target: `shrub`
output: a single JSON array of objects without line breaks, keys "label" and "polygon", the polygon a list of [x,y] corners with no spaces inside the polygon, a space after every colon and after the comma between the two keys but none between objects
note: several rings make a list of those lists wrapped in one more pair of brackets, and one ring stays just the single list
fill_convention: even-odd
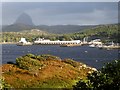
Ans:
[{"label": "shrub", "polygon": [[71,59],[66,59],[62,62],[64,62],[73,66],[74,67],[78,67],[80,64],[77,62]]},{"label": "shrub", "polygon": [[43,54],[43,56],[42,54],[40,58],[43,58],[45,60],[60,60],[62,59],[56,56],[45,54]]},{"label": "shrub", "polygon": [[27,56],[23,56],[25,57],[20,57],[16,59],[16,62],[17,66],[18,66],[23,69],[30,70],[34,70],[38,69],[44,65],[40,63],[40,61]]},{"label": "shrub", "polygon": [[30,54],[24,55],[30,58],[36,59],[37,56],[33,54],[29,53]]},{"label": "shrub", "polygon": [[43,66],[43,63],[42,65],[40,61],[45,60],[62,60],[60,58],[55,56],[49,55],[37,55],[39,56],[31,54],[27,54],[27,55],[20,57],[16,59],[16,65],[23,69],[30,70],[34,70],[38,69]]},{"label": "shrub", "polygon": [[101,90],[107,90],[105,89],[112,90],[119,90],[120,88],[120,60],[116,60],[112,62],[107,64],[104,68],[101,69],[101,71],[96,71],[91,74],[88,75],[86,80],[88,81],[86,83],[85,80],[80,80],[77,84],[73,86],[74,90],[81,88],[83,89],[84,88],[88,89]]}]

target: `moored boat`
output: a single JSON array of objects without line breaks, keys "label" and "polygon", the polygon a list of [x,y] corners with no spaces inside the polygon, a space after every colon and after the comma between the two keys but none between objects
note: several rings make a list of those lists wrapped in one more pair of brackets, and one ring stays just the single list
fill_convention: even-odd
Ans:
[{"label": "moored boat", "polygon": [[90,47],[97,47],[93,44],[92,44],[90,45],[88,46]]}]

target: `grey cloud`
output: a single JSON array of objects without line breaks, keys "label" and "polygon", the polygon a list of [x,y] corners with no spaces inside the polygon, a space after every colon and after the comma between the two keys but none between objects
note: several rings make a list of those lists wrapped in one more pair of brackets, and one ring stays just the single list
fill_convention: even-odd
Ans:
[{"label": "grey cloud", "polygon": [[116,22],[117,14],[117,3],[109,2],[110,3],[104,2],[105,3],[101,2],[102,3],[94,2],[90,3],[86,2],[86,3],[81,2],[77,3],[73,2],[64,2],[60,3],[56,2],[52,3],[46,3],[40,2],[42,3],[37,3],[33,2],[35,3],[3,3],[3,19],[4,23],[13,23],[18,16],[22,13],[25,12],[29,14],[32,18],[34,23],[37,24],[87,24],[85,23],[91,24],[95,24],[110,23],[114,23]]},{"label": "grey cloud", "polygon": [[[4,2],[83,2],[83,0],[1,0]],[[84,0],[84,2],[118,2],[120,0]]]}]

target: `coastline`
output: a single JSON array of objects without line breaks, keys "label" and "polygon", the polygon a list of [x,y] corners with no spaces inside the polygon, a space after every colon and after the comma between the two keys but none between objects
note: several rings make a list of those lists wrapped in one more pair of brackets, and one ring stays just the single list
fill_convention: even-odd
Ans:
[{"label": "coastline", "polygon": [[17,44],[17,42],[0,42],[0,44]]}]

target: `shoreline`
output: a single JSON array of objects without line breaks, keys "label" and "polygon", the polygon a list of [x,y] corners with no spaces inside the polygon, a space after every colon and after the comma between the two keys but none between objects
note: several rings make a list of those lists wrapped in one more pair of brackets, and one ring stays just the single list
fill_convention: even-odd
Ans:
[{"label": "shoreline", "polygon": [[0,44],[17,44],[17,42],[0,42]]},{"label": "shoreline", "polygon": [[[120,46],[103,46],[103,47],[101,47],[99,49],[120,49]],[[60,45],[60,47],[75,47],[75,46],[83,46],[82,44],[75,44],[75,45],[74,44],[65,44],[65,45]],[[17,45],[18,42],[0,42],[0,45],[7,45],[8,44],[8,45],[15,44]],[[40,45],[57,45],[57,44],[40,44]],[[20,46],[29,46],[29,44],[28,45],[26,44],[26,45],[20,45]],[[37,44],[32,44],[32,45],[37,45]],[[39,44],[38,45],[39,45]]]}]

